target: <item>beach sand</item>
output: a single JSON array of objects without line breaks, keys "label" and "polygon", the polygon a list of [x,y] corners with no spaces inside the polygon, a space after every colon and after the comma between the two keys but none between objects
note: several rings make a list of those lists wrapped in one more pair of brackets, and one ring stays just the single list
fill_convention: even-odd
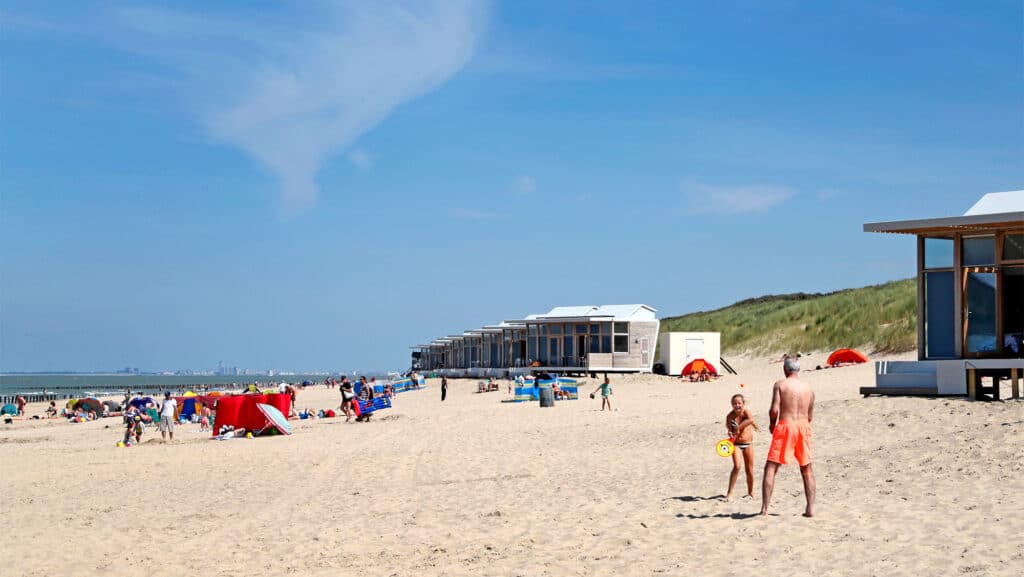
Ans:
[{"label": "beach sand", "polygon": [[[259,575],[741,575],[1021,575],[1024,567],[1024,402],[972,402],[957,398],[860,398],[857,387],[873,385],[873,364],[814,371],[825,355],[805,356],[802,377],[816,389],[814,468],[818,486],[817,518],[806,520],[799,470],[791,465],[779,471],[770,517],[759,517],[761,472],[768,445],[767,416],[772,382],[781,377],[781,364],[762,358],[734,359],[740,374],[701,384],[656,375],[613,377],[613,412],[600,412],[600,401],[586,397],[598,382],[588,379],[578,399],[542,409],[535,403],[505,404],[506,391],[476,394],[476,380],[452,380],[444,404],[435,379],[422,391],[405,393],[367,425],[336,419],[294,422],[294,436],[212,441],[194,425],[178,426],[175,443],[162,443],[155,427],[146,431],[143,445],[119,449],[120,418],[73,425],[62,420],[17,422],[0,426],[5,523],[3,575],[203,575],[207,577]],[[723,502],[731,461],[715,454],[731,395],[742,391],[763,430],[755,434],[756,498]],[[298,407],[337,407],[338,393],[321,387],[300,392]],[[33,404],[27,413],[41,414],[45,405]]]}]

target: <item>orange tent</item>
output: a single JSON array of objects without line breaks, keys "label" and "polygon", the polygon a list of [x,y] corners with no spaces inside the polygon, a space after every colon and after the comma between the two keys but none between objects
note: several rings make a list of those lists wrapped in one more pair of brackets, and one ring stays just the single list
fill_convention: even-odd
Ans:
[{"label": "orange tent", "polygon": [[828,357],[827,362],[828,365],[834,365],[840,363],[861,363],[868,362],[868,358],[857,350],[844,348],[836,350]]},{"label": "orange tent", "polygon": [[705,368],[710,375],[719,375],[715,367],[705,360],[701,358],[702,359],[694,359],[684,366],[682,373],[683,376],[687,376],[693,373],[700,374]]}]

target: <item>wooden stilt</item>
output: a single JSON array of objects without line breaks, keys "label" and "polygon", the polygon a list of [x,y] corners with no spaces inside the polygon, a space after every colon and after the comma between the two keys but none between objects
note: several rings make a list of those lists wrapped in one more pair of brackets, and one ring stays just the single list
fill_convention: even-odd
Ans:
[{"label": "wooden stilt", "polygon": [[1011,368],[1011,376],[1012,398],[1015,399],[1019,398],[1020,392],[1018,378],[1019,374],[1019,370],[1016,368]]},{"label": "wooden stilt", "polygon": [[977,399],[976,390],[977,392],[977,378],[976,371],[973,367],[968,370],[968,398],[972,400]]}]

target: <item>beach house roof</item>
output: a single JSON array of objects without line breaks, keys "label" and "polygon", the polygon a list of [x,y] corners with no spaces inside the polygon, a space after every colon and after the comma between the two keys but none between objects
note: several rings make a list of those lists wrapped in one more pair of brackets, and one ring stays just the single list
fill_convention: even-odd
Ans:
[{"label": "beach house roof", "polygon": [[922,234],[954,230],[962,232],[969,231],[982,231],[1000,228],[1021,226],[1024,221],[1024,190],[1011,191],[985,194],[962,216],[869,223],[863,225],[864,232],[876,232],[902,234]]},{"label": "beach house roof", "polygon": [[560,322],[618,321],[629,321],[656,320],[656,309],[643,304],[621,304],[623,305],[576,306],[555,307],[547,313],[536,315],[531,315],[520,321],[506,321],[511,322],[541,321]]}]

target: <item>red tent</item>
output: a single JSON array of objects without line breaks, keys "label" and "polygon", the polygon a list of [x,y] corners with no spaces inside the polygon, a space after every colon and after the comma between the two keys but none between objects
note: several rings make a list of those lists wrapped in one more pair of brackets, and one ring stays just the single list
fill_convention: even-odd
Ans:
[{"label": "red tent", "polygon": [[693,373],[700,374],[705,368],[709,374],[718,376],[716,368],[710,363],[701,358],[691,361],[683,367],[682,374],[683,376],[687,376]]},{"label": "red tent", "polygon": [[215,436],[223,425],[230,425],[237,429],[256,430],[264,428],[267,424],[267,417],[259,409],[257,405],[261,403],[273,406],[286,416],[290,412],[291,400],[289,394],[275,394],[262,395],[250,394],[226,396],[217,398],[216,403],[216,418],[210,435]]},{"label": "red tent", "polygon": [[828,357],[827,362],[828,365],[835,365],[839,363],[861,363],[868,362],[868,358],[857,350],[844,348],[835,351]]}]

